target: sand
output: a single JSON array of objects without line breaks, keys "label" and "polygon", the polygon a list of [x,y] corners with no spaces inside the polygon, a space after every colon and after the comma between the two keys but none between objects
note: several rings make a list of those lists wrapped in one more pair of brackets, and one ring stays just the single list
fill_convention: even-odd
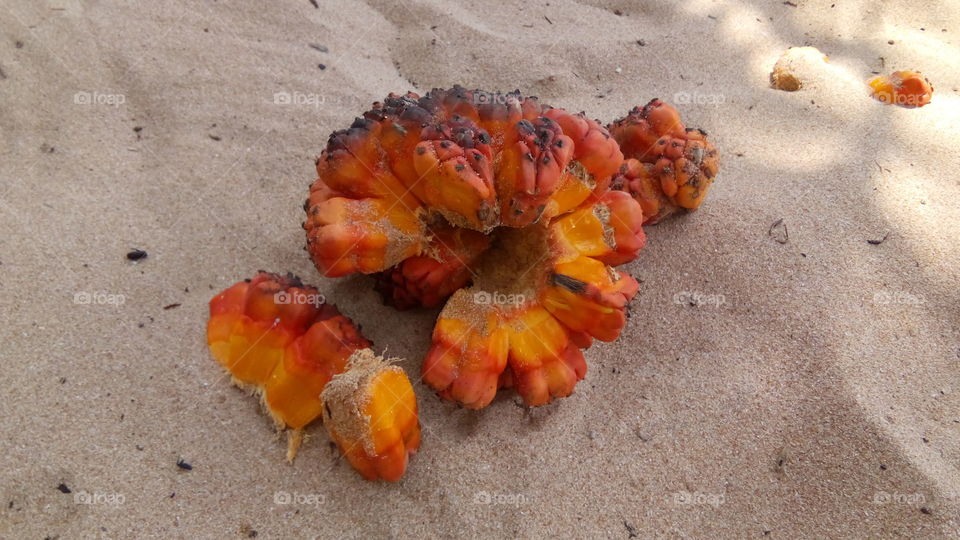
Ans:
[{"label": "sand", "polygon": [[[438,0],[231,2],[93,2],[18,0],[0,6],[0,386],[3,392],[0,537],[476,538],[819,537],[960,537],[960,179],[960,74],[957,70],[960,7],[951,2],[794,1],[656,1],[442,2]],[[572,397],[529,411],[508,392],[480,413],[457,409],[416,383],[425,438],[402,483],[366,483],[332,451],[322,426],[313,426],[296,462],[285,463],[285,444],[252,398],[232,386],[206,350],[204,328],[210,296],[259,269],[295,272],[323,291],[416,380],[437,310],[399,313],[381,305],[369,278],[323,279],[303,253],[302,203],[327,136],[387,92],[455,84],[536,94],[544,101],[608,121],[656,96],[675,103],[689,125],[707,129],[722,154],[721,174],[701,211],[648,228],[648,248],[625,269],[643,282],[621,339],[588,350],[589,373]],[[921,69],[937,89],[931,105],[913,110],[881,105],[867,97],[863,83],[875,70]],[[769,89],[769,71],[787,46],[812,45],[831,57],[797,93]],[[137,264],[124,258],[131,247],[150,254]]]}]

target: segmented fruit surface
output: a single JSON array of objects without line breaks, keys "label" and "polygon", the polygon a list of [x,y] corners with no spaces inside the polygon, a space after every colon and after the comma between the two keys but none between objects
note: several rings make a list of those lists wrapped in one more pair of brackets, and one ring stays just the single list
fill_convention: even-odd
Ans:
[{"label": "segmented fruit surface", "polygon": [[702,129],[686,128],[675,108],[655,98],[643,107],[636,107],[625,117],[610,124],[608,128],[627,158],[614,182],[615,188],[629,192],[642,206],[646,224],[652,224],[679,210],[695,210],[701,205],[719,169],[719,154]]},{"label": "segmented fruit surface", "polygon": [[[512,385],[528,405],[540,405],[570,394],[587,370],[582,351],[595,339],[615,340],[626,321],[626,305],[638,290],[634,278],[611,267],[633,260],[646,241],[641,224],[662,218],[675,208],[697,208],[716,172],[715,152],[702,132],[686,130],[660,101],[615,124],[634,159],[625,162],[620,143],[597,121],[540,103],[535,97],[455,88],[433,90],[424,96],[390,94],[346,129],[334,132],[317,162],[318,177],[305,204],[307,248],[319,270],[329,277],[358,273],[377,274],[377,286],[387,302],[402,308],[445,304],[434,329],[433,344],[422,366],[422,379],[442,396],[476,409],[490,403],[499,388]],[[649,179],[640,180],[644,165],[649,161]],[[645,136],[655,148],[641,152]],[[623,190],[610,190],[615,176]]]}]

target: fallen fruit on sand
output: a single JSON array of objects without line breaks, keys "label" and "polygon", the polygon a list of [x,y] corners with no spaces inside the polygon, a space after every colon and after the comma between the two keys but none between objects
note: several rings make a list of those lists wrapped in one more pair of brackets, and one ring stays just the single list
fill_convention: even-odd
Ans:
[{"label": "fallen fruit on sand", "polygon": [[874,99],[886,104],[895,104],[906,108],[921,107],[930,103],[933,92],[933,87],[921,73],[913,71],[895,71],[888,76],[878,76],[870,79],[866,82],[871,89],[871,94]]},{"label": "fallen fruit on sand", "polygon": [[811,69],[828,62],[828,57],[814,47],[807,46],[803,47],[790,47],[780,57],[775,64],[770,76],[770,83],[773,88],[791,92],[799,90],[804,86],[804,77],[810,74]]},{"label": "fallen fruit on sand", "polygon": [[[347,401],[342,395],[334,402],[325,402],[321,394],[330,383],[344,377],[350,377],[355,358],[375,359],[370,342],[361,335],[350,319],[344,316],[314,288],[303,284],[294,276],[260,272],[251,279],[237,283],[211,299],[207,336],[212,355],[231,375],[235,384],[252,389],[260,395],[265,408],[280,429],[289,428],[288,459],[294,459],[301,441],[303,428],[326,411],[338,414],[337,407]],[[389,449],[389,454],[372,454],[378,465],[374,470],[357,468],[367,478],[399,479],[405,469],[408,455],[416,451],[419,441],[416,405],[410,384],[402,370],[369,360],[363,364],[366,377],[389,379],[390,383],[362,389],[363,393],[358,399],[371,399],[380,405],[365,419],[376,432],[377,449]],[[355,448],[341,444],[342,439],[330,433],[348,459]],[[402,418],[399,434],[390,427],[398,424],[397,418]],[[397,445],[404,450],[401,457]]]},{"label": "fallen fruit on sand", "polygon": [[402,369],[386,362],[367,348],[356,352],[349,358],[347,370],[331,379],[320,396],[324,403],[323,421],[330,435],[356,470],[368,480],[381,479],[395,481],[401,478],[405,470],[408,457],[419,447],[420,435],[415,395],[409,380]]},{"label": "fallen fruit on sand", "polygon": [[652,224],[679,210],[696,210],[703,201],[719,169],[719,155],[704,130],[684,127],[677,110],[656,98],[643,107],[636,107],[625,117],[609,125],[608,129],[627,158],[614,181],[614,188],[629,192],[641,205],[645,224]]},{"label": "fallen fruit on sand", "polygon": [[[330,278],[358,273],[377,274],[377,286],[386,301],[400,308],[444,304],[422,370],[423,380],[443,397],[473,409],[487,406],[501,387],[513,386],[527,405],[541,405],[570,394],[587,371],[582,351],[595,339],[614,341],[625,323],[627,302],[637,293],[637,281],[612,267],[633,260],[646,241],[641,224],[655,221],[680,208],[693,210],[700,204],[717,170],[716,152],[701,131],[685,129],[673,109],[656,100],[614,124],[618,140],[595,120],[544,105],[517,92],[502,94],[458,87],[433,90],[424,96],[391,94],[347,128],[333,133],[317,162],[318,177],[305,204],[307,248],[319,270]],[[610,189],[615,176],[624,191]],[[631,159],[625,165],[620,143]]]}]

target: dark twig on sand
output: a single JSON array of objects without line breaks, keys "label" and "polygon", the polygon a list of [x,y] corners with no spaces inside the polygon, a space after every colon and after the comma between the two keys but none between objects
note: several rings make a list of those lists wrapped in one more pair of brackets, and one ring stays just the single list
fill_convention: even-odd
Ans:
[{"label": "dark twig on sand", "polygon": [[876,239],[869,239],[868,238],[867,243],[873,245],[879,245],[883,243],[889,236],[891,232],[887,232],[882,238],[878,240]]}]

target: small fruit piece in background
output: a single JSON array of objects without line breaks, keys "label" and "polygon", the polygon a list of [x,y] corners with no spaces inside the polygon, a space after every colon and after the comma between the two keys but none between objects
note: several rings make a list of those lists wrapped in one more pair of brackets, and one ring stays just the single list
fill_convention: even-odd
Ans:
[{"label": "small fruit piece in background", "polygon": [[921,107],[930,103],[933,92],[933,87],[921,73],[907,70],[908,71],[895,71],[888,76],[876,76],[866,82],[871,89],[871,97],[885,104],[895,104],[907,108]]},{"label": "small fruit piece in background", "polygon": [[789,92],[798,91],[803,87],[808,77],[813,79],[813,73],[821,66],[829,62],[829,58],[815,47],[805,46],[807,47],[790,47],[782,54],[775,64],[770,76],[770,83],[772,88]]}]

